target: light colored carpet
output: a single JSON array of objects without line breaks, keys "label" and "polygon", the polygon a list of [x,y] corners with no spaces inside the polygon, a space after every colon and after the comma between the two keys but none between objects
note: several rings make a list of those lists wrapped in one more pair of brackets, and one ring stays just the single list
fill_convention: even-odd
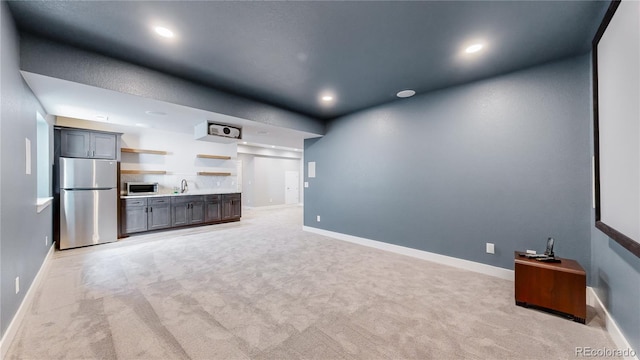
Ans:
[{"label": "light colored carpet", "polygon": [[585,325],[539,311],[515,306],[512,282],[302,232],[302,208],[245,211],[242,222],[137,236],[115,243],[55,253],[32,307],[20,327],[8,354],[9,359],[392,359],[575,359],[575,347],[615,348],[592,310]]}]

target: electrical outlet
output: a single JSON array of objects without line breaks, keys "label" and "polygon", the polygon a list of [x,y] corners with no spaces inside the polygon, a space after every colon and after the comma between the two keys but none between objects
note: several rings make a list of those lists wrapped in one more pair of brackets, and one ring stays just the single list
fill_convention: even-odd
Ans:
[{"label": "electrical outlet", "polygon": [[320,215],[317,215],[317,222],[320,222],[321,220],[321,219]]},{"label": "electrical outlet", "polygon": [[486,253],[493,254],[495,254],[495,247],[494,243],[486,243]]},{"label": "electrical outlet", "polygon": [[19,275],[17,278],[16,276],[15,283],[15,293],[18,294],[20,290]]}]

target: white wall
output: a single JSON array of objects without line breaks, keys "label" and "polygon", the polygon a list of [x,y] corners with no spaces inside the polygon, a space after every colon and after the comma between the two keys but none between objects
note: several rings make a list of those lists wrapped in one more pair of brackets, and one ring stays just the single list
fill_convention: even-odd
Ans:
[{"label": "white wall", "polygon": [[[302,180],[302,163],[301,158],[302,154],[298,152],[293,152],[281,151],[273,149],[264,149],[244,147],[239,147],[238,159],[242,161],[243,171],[243,178],[242,191],[243,197],[242,201],[245,206],[253,207],[283,205],[285,204],[285,175],[286,171],[298,171]],[[299,188],[299,202],[302,203],[302,185]],[[259,155],[264,153],[272,156]]]},{"label": "white wall", "polygon": [[[68,118],[57,117],[56,125],[122,132],[122,147],[166,151],[166,155],[122,153],[121,170],[156,170],[167,171],[167,175],[121,175],[121,186],[126,182],[143,181],[158,182],[162,193],[169,193],[173,191],[173,187],[180,186],[181,179],[187,179],[190,192],[208,191],[233,192],[238,191],[237,148],[236,143],[226,144],[195,140],[192,134],[170,132],[149,128],[129,127]],[[202,159],[195,157],[199,154],[231,156],[231,160]],[[232,176],[200,176],[195,174],[200,171],[215,172],[230,172]]]},{"label": "white wall", "polygon": [[269,158],[267,157],[255,157],[254,162],[254,206],[260,206],[281,205],[285,204],[285,175],[286,171],[299,171],[300,164],[300,160],[296,159]]}]

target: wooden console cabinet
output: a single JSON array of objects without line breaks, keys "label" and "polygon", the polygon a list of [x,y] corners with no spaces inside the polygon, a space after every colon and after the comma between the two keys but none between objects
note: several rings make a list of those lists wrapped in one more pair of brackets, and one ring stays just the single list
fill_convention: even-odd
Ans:
[{"label": "wooden console cabinet", "polygon": [[515,252],[515,297],[516,305],[527,307],[534,307],[571,317],[575,322],[585,323],[586,315],[586,273],[577,261],[569,259],[559,258],[561,263],[548,263],[520,256],[521,252]]}]

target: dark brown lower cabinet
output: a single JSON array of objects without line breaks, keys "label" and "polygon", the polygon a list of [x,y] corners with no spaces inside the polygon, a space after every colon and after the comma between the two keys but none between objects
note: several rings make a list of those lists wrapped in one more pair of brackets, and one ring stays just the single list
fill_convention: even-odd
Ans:
[{"label": "dark brown lower cabinet", "polygon": [[516,305],[527,307],[534,307],[560,314],[566,315],[576,321],[584,324],[586,319],[586,272],[577,261],[571,259],[557,258],[561,261],[557,263],[546,263],[520,256],[523,253],[515,252],[515,277],[515,299]]}]

